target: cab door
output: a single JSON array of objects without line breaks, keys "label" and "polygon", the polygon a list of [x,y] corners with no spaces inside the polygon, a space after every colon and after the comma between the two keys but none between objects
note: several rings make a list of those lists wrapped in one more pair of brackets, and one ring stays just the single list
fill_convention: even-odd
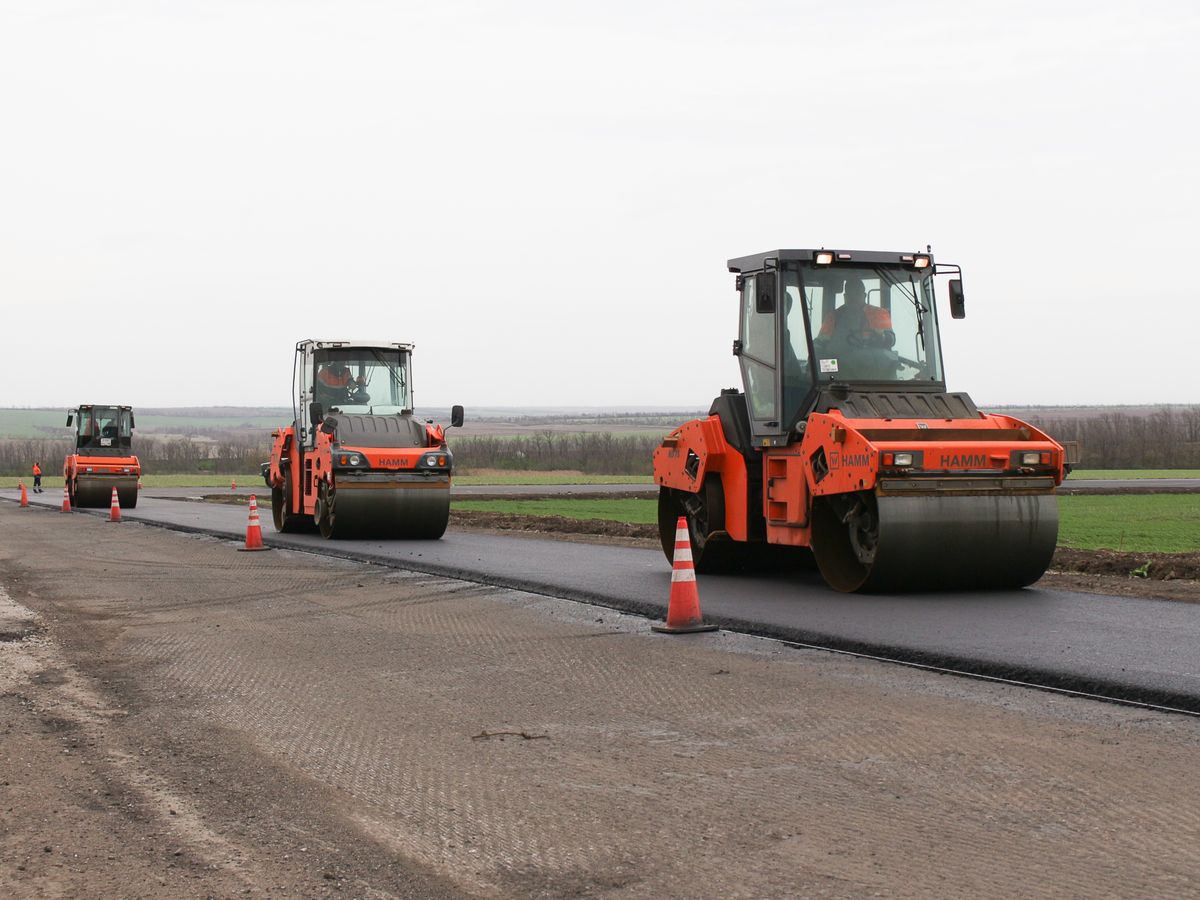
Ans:
[{"label": "cab door", "polygon": [[778,353],[779,343],[777,277],[775,272],[768,271],[744,275],[741,279],[741,314],[738,340],[735,345],[735,353],[739,359],[752,433],[759,445],[771,445],[780,435],[780,410],[781,402],[778,372]]}]

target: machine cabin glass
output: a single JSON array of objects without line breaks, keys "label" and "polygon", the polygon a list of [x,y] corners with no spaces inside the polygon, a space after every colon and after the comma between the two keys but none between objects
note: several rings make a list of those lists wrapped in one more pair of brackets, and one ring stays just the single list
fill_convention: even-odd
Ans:
[{"label": "machine cabin glass", "polygon": [[755,434],[777,431],[779,424],[779,406],[777,368],[777,321],[775,297],[776,285],[775,273],[759,273],[745,276],[742,281],[738,355],[746,394],[747,410]]},{"label": "machine cabin glass", "polygon": [[132,410],[115,406],[81,407],[78,411],[75,424],[77,449],[102,453],[124,453],[130,449],[133,424]]},{"label": "machine cabin glass", "polygon": [[[860,382],[891,384],[943,381],[934,305],[932,274],[896,267],[870,266],[838,266],[799,266],[783,271],[785,304],[791,311],[787,319],[788,346],[796,366],[806,368],[817,383]],[[794,315],[801,295],[813,352],[809,358],[806,337],[801,332],[802,318]]]},{"label": "machine cabin glass", "polygon": [[412,414],[412,400],[409,353],[397,348],[368,348],[321,348],[314,353],[313,366],[312,396],[326,414],[335,413],[380,415]]},{"label": "machine cabin glass", "polygon": [[[818,388],[836,383],[862,386],[871,390],[918,389],[923,386],[944,386],[931,271],[919,271],[900,265],[825,265],[787,261],[778,270],[743,275],[739,353],[752,431],[759,436],[784,434],[808,409]],[[777,300],[771,303],[762,293],[764,284]]]}]

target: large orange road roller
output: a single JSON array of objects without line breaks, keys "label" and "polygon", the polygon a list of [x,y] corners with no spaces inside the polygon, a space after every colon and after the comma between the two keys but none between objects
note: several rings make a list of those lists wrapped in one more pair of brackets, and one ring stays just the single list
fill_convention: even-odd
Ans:
[{"label": "large orange road roller", "polygon": [[676,519],[686,515],[697,571],[752,570],[780,557],[812,557],[828,585],[845,592],[1026,586],[1040,578],[1050,563],[1057,541],[1056,489],[1066,473],[1062,446],[1041,431],[1013,417],[980,412],[967,394],[946,391],[934,294],[934,273],[949,273],[949,306],[954,319],[966,315],[960,267],[935,264],[932,254],[821,250],[778,250],[730,260],[740,298],[740,333],[734,344],[745,388],[721,391],[706,418],[688,422],[672,432],[654,452],[654,477],[660,486],[659,525],[664,553],[672,558]]},{"label": "large orange road roller", "polygon": [[[305,340],[296,345],[293,390],[294,424],[275,431],[271,462],[264,465],[264,477],[271,492],[275,530],[285,532],[318,529],[325,538],[363,537],[440,538],[448,524],[453,457],[448,447],[443,426],[414,419],[411,371],[412,344]],[[451,426],[461,426],[464,417],[461,405],[451,411]]]},{"label": "large orange road roller", "polygon": [[63,475],[72,506],[83,508],[105,508],[110,505],[112,489],[117,489],[120,504],[125,510],[136,507],[141,469],[139,459],[131,452],[132,432],[135,426],[132,409],[128,406],[82,405],[68,412],[66,426],[74,428],[74,450],[64,460]]}]

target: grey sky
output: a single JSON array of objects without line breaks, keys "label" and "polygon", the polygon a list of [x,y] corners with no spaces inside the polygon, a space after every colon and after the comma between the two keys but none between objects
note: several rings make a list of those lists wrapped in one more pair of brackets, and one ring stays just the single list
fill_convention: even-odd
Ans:
[{"label": "grey sky", "polygon": [[137,406],[288,404],[293,343],[308,336],[414,341],[418,404],[705,406],[719,388],[739,383],[729,344],[736,335],[735,296],[726,258],[784,246],[911,250],[930,242],[939,260],[963,265],[969,318],[941,323],[949,385],[984,403],[1200,402],[1195,364],[1200,308],[1194,260],[1199,234],[1200,6],[1190,2],[707,3],[75,2],[0,2],[0,294],[3,298],[4,373],[0,406],[120,402]]}]

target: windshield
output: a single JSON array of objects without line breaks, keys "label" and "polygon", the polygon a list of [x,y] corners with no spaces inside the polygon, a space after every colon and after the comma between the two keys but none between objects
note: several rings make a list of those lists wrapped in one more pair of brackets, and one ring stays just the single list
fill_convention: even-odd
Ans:
[{"label": "windshield", "polygon": [[129,447],[132,428],[132,411],[113,406],[93,406],[78,409],[76,422],[77,446],[105,448],[116,447]]},{"label": "windshield", "polygon": [[408,354],[397,349],[377,348],[348,348],[317,351],[315,355],[314,399],[324,407],[325,411],[358,414],[375,414],[412,413]]},{"label": "windshield", "polygon": [[[784,270],[784,380],[809,382],[815,378],[819,383],[862,381],[885,382],[941,382],[942,376],[935,316],[932,273],[896,268],[832,266],[804,266]],[[807,312],[813,351],[811,360],[804,320]]]}]

